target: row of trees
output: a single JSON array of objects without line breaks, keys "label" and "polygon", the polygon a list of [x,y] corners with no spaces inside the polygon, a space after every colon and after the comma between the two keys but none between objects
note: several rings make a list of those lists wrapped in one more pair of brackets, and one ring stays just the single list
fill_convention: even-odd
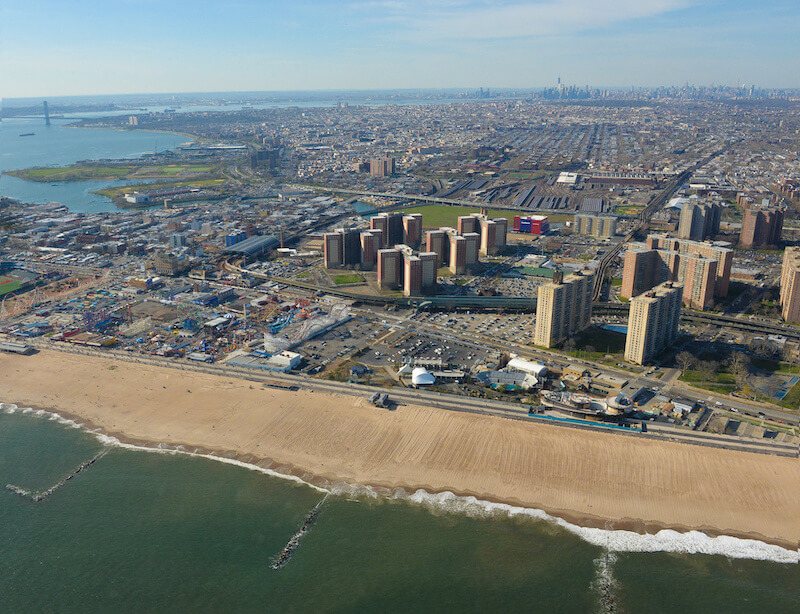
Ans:
[{"label": "row of trees", "polygon": [[693,354],[687,351],[682,351],[676,355],[675,359],[678,366],[684,371],[693,370],[697,371],[700,376],[703,380],[714,380],[717,374],[724,366],[724,370],[732,375],[737,385],[740,389],[745,387],[750,373],[750,359],[748,355],[740,352],[734,352],[723,362],[712,360],[701,360]]}]

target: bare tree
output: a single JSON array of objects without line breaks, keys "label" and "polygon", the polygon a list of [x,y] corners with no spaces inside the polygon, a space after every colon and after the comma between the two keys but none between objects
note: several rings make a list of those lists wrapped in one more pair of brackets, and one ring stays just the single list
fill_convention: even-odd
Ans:
[{"label": "bare tree", "polygon": [[563,349],[567,352],[570,352],[575,350],[576,344],[574,340],[575,339],[570,338],[565,341],[563,345]]},{"label": "bare tree", "polygon": [[746,384],[747,379],[750,373],[750,360],[748,356],[742,353],[737,352],[732,355],[729,361],[729,368],[739,388],[743,388]]},{"label": "bare tree", "polygon": [[683,351],[678,353],[675,358],[676,362],[683,372],[691,369],[698,363],[697,359],[694,355],[687,351]]},{"label": "bare tree", "polygon": [[717,371],[719,367],[719,363],[716,361],[710,360],[712,361],[700,361],[697,366],[697,368],[703,380],[711,380]]}]

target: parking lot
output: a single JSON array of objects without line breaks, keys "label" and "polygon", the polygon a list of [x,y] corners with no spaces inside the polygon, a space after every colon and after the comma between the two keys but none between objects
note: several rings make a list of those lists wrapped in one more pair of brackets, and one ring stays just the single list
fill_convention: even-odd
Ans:
[{"label": "parking lot", "polygon": [[380,319],[366,319],[362,316],[355,316],[353,319],[302,343],[293,350],[305,356],[307,360],[306,370],[313,372],[316,366],[324,367],[337,359],[346,357],[358,350],[370,344],[375,338],[384,333],[387,327]]},{"label": "parking lot", "polygon": [[529,344],[533,343],[536,315],[531,313],[496,314],[474,313],[422,313],[415,316],[416,320],[444,328],[450,329],[466,335],[476,334],[506,341],[515,345]]}]

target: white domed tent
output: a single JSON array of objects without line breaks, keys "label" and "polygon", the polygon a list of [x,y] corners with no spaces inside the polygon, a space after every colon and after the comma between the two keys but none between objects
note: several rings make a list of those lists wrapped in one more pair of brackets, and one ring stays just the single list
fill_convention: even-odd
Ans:
[{"label": "white domed tent", "polygon": [[509,370],[519,371],[533,375],[539,380],[540,380],[546,377],[548,373],[548,369],[544,364],[536,363],[516,357],[513,357],[508,363],[506,367]]},{"label": "white domed tent", "polygon": [[412,376],[412,385],[416,387],[430,385],[435,384],[436,378],[423,367],[417,367],[413,369]]}]

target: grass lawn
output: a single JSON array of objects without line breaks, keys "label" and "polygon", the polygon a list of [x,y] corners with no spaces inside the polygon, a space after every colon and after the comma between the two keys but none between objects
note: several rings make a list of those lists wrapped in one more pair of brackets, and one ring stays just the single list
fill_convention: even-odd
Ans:
[{"label": "grass lawn", "polygon": [[623,207],[618,207],[614,212],[621,215],[638,215],[644,210],[644,206],[627,206]]},{"label": "grass lawn", "polygon": [[[456,227],[458,217],[478,213],[481,208],[477,203],[474,207],[439,205],[425,205],[406,208],[402,210],[405,214],[418,213],[423,214],[423,228],[437,228],[443,226]],[[505,209],[500,210],[492,209],[487,209],[487,215],[491,218],[506,218],[509,223],[509,232],[511,232],[514,215],[524,215],[539,214],[539,212],[530,212]],[[552,222],[560,222],[573,219],[573,215],[557,214],[548,214],[548,220]]]},{"label": "grass lawn", "polygon": [[759,369],[770,372],[787,373],[800,373],[800,366],[764,358],[752,358],[751,361],[752,366]]},{"label": "grass lawn", "polygon": [[140,167],[131,165],[109,166],[91,166],[74,165],[65,167],[49,168],[35,168],[7,173],[26,180],[42,182],[59,181],[78,181],[103,179],[114,180],[124,179],[130,173]]},{"label": "grass lawn", "polygon": [[699,384],[694,384],[695,387],[699,388],[720,394],[730,394],[737,391],[738,387],[734,384],[712,384],[703,383]]},{"label": "grass lawn", "polygon": [[190,174],[207,174],[214,170],[216,166],[205,164],[179,164],[157,165],[131,164],[109,165],[78,164],[61,167],[35,168],[12,171],[6,173],[22,179],[41,182],[60,181],[117,180],[143,178],[176,178],[182,175]]},{"label": "grass lawn", "polygon": [[333,278],[336,285],[341,285],[361,283],[365,281],[365,279],[362,275],[356,274],[344,274],[340,275],[337,275]]},{"label": "grass lawn", "polygon": [[201,180],[188,180],[176,182],[165,183],[161,182],[147,183],[106,188],[93,191],[92,193],[112,198],[117,198],[122,197],[124,193],[145,190],[171,188],[188,186],[197,187],[210,187],[225,183],[226,179],[205,179]]},{"label": "grass lawn", "polygon": [[177,187],[189,186],[198,187],[206,187],[218,185],[226,182],[228,180],[220,178],[221,179],[217,179],[187,180],[178,182],[170,185]]},{"label": "grass lawn", "polygon": [[155,176],[175,176],[187,173],[193,173],[197,174],[210,172],[215,168],[213,165],[201,164],[196,165],[192,164],[172,164],[166,165],[145,166],[140,169],[139,174]]},{"label": "grass lawn", "polygon": [[5,276],[0,276],[0,296],[7,294],[7,293],[15,291],[21,287],[22,283],[19,279],[14,278]]},{"label": "grass lawn", "polygon": [[735,385],[735,380],[732,374],[723,372],[719,373],[704,374],[696,370],[687,370],[680,376],[679,380],[691,383],[707,382],[713,384]]},{"label": "grass lawn", "polygon": [[626,335],[625,334],[596,327],[590,327],[575,338],[576,350],[582,350],[589,346],[593,347],[596,353],[602,357],[606,354],[616,354],[624,352]]},{"label": "grass lawn", "polygon": [[784,397],[781,401],[776,401],[772,400],[773,403],[777,402],[777,404],[783,407],[797,411],[800,406],[800,385],[794,385]]},{"label": "grass lawn", "polygon": [[623,282],[624,281],[620,278],[612,278],[611,281],[611,285],[614,287],[621,287]]}]

